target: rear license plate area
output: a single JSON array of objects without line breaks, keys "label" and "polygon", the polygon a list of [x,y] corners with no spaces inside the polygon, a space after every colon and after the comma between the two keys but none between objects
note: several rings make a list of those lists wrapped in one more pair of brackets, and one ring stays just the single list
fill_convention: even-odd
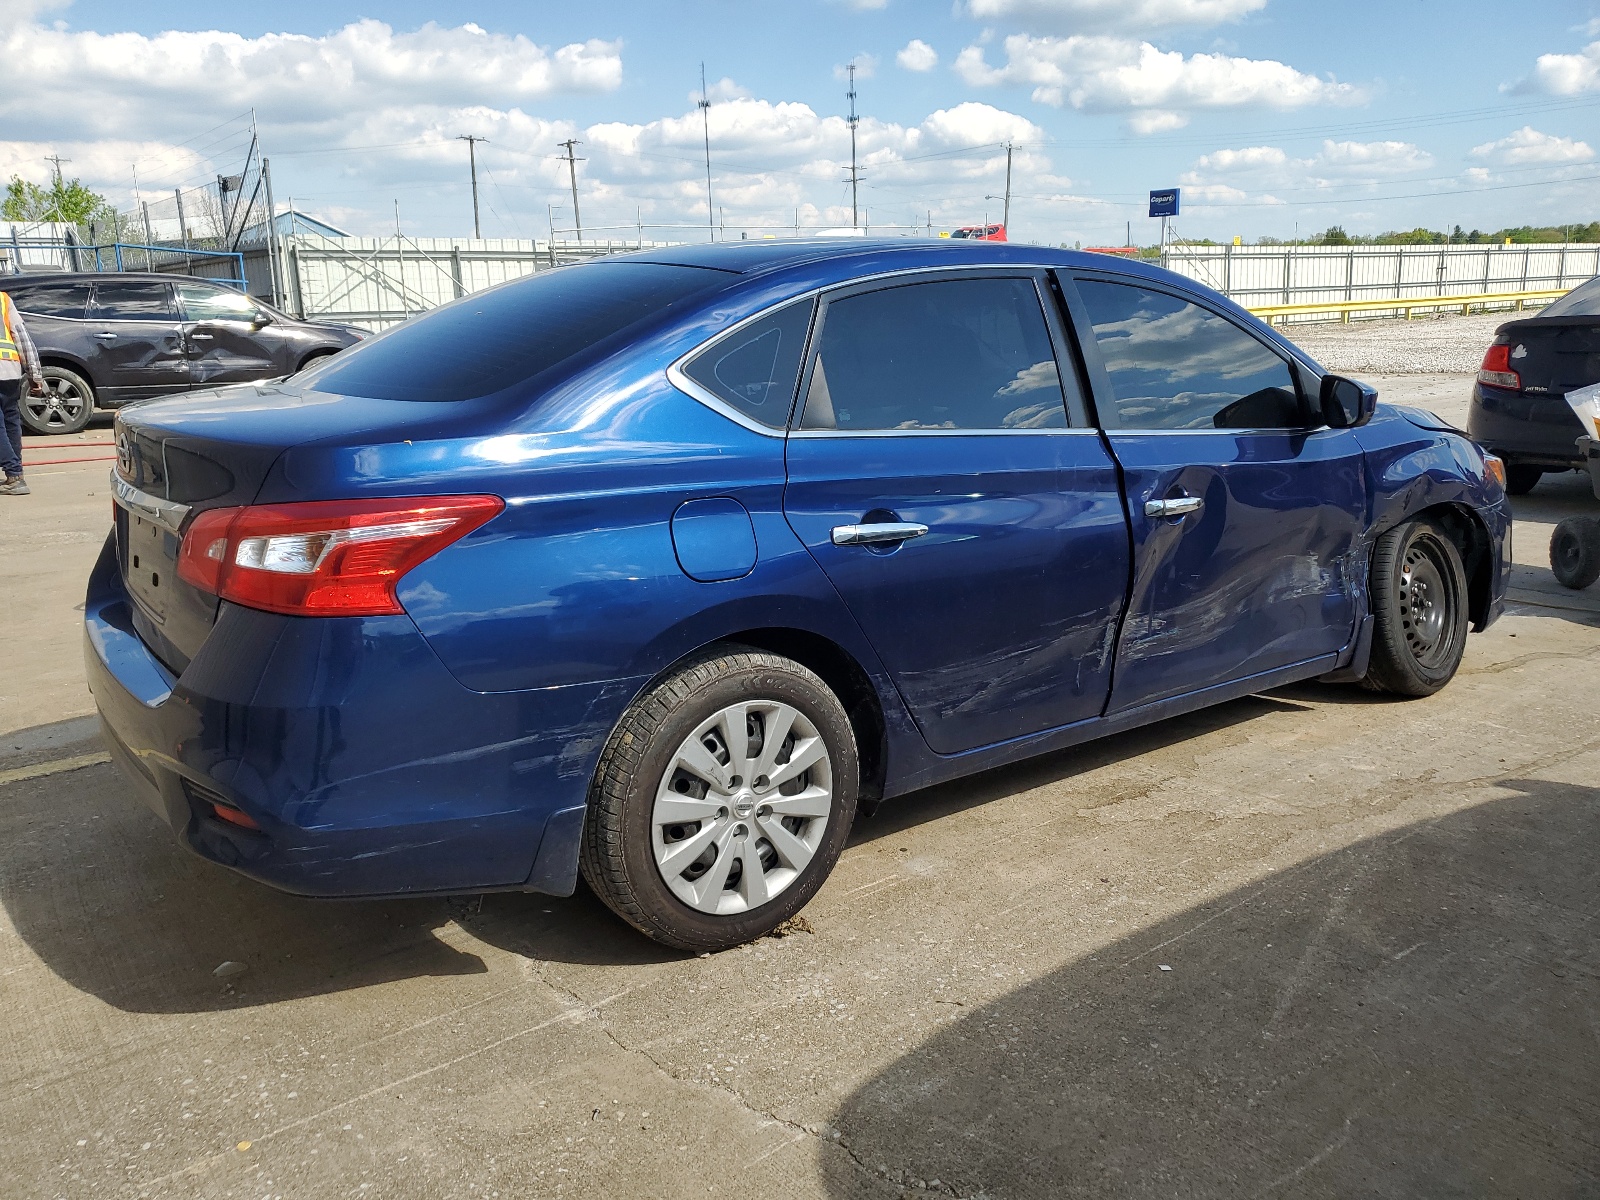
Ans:
[{"label": "rear license plate area", "polygon": [[164,622],[170,599],[177,581],[176,566],[179,539],[162,527],[119,506],[118,519],[119,555],[125,587],[132,598],[158,624]]}]

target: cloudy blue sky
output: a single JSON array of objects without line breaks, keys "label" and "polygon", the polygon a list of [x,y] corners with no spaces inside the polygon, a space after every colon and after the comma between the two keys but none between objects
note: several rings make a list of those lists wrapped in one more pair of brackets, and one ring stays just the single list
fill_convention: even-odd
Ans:
[{"label": "cloudy blue sky", "polygon": [[560,140],[579,138],[581,203],[587,228],[648,222],[655,236],[695,236],[706,215],[698,64],[709,72],[713,200],[730,230],[849,224],[843,64],[858,63],[862,200],[870,225],[956,225],[999,216],[1007,141],[1014,145],[1012,226],[1016,239],[1091,244],[1154,240],[1143,199],[1151,187],[1183,186],[1187,237],[1287,236],[1340,223],[1350,230],[1593,220],[1600,216],[1600,0],[937,0],[589,0],[585,3],[366,3],[362,0],[284,0],[261,6],[201,6],[169,0],[0,0],[4,71],[0,172],[44,180],[52,153],[72,160],[66,169],[122,204],[146,196],[237,169],[245,112],[254,109],[279,195],[363,234],[392,229],[396,200],[407,233],[458,236],[472,231],[463,133],[480,134],[485,236],[542,236],[554,203],[559,224],[571,222]]}]

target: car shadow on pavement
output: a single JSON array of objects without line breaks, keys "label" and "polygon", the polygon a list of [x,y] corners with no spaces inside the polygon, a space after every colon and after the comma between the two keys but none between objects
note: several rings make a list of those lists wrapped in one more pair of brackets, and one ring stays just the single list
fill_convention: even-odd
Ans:
[{"label": "car shadow on pavement", "polygon": [[998,768],[886,800],[869,818],[857,820],[849,845],[865,844],[1006,796],[1036,788],[1276,713],[1309,711],[1310,706],[1278,693],[1253,695]]},{"label": "car shadow on pavement", "polygon": [[376,901],[331,901],[290,897],[208,862],[179,846],[171,831],[141,804],[109,763],[5,785],[0,811],[0,902],[18,936],[59,978],[121,1010],[159,1013],[227,1010],[417,978],[484,973],[489,967],[470,947],[477,940],[543,960],[621,964],[678,958],[614,919],[584,888],[573,898],[520,894]]},{"label": "car shadow on pavement", "polygon": [[1505,1196],[1600,1195],[1600,946],[1594,934],[1600,883],[1600,788],[1522,779],[1501,785],[1514,795],[1389,832],[1304,862],[1134,934],[993,1002],[965,1010],[850,1096],[831,1120],[849,1154],[825,1157],[832,1195],[857,1196],[876,1189],[862,1169],[902,1187],[963,1196]]}]

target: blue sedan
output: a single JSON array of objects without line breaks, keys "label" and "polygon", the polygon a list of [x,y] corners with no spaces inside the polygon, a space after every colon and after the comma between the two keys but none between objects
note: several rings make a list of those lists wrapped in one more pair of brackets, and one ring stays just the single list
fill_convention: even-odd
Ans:
[{"label": "blue sedan", "polygon": [[671,947],[714,950],[761,935],[798,911],[825,881],[858,814],[903,793],[1233,698],[1317,676],[1407,697],[1433,694],[1454,676],[1467,638],[1500,615],[1510,563],[1503,464],[1424,411],[1377,405],[1371,389],[1332,374],[1225,298],[1166,272],[1119,260],[1019,245],[905,241],[732,244],[649,251],[553,270],[456,301],[284,381],[141,405],[118,415],[115,525],[89,583],[85,621],[89,678],[115,757],[185,844],[206,858],[296,894],[350,897],[520,889],[570,895],[579,876],[624,920]]}]

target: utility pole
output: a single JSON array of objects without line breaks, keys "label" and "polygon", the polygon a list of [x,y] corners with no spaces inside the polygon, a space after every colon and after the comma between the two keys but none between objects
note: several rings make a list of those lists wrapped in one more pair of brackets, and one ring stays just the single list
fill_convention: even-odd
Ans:
[{"label": "utility pole", "polygon": [[263,157],[261,174],[266,194],[267,212],[267,223],[266,228],[270,283],[270,303],[276,307],[282,307],[280,300],[280,272],[282,261],[282,253],[276,221],[276,211],[271,182],[270,161]]},{"label": "utility pole", "polygon": [[585,161],[574,158],[574,146],[582,143],[575,139],[569,139],[558,145],[566,149],[566,156],[569,166],[569,175],[574,213],[574,222],[577,241],[582,242],[581,219],[579,211],[575,172],[576,162]]},{"label": "utility pole", "polygon": [[712,241],[716,241],[716,232],[715,211],[713,206],[711,164],[709,150],[709,113],[710,103],[707,88],[704,62],[701,66],[702,91],[698,106],[702,112],[704,137],[708,212],[708,224]]},{"label": "utility pole", "polygon": [[1001,224],[1006,228],[1008,240],[1010,236],[1009,221],[1009,212],[1011,197],[1012,162],[1013,148],[1009,141],[1006,145],[1007,155],[1006,176],[1005,181],[1003,219]]},{"label": "utility pole", "polygon": [[855,107],[857,93],[855,87],[855,64],[853,60],[848,64],[848,88],[849,112],[848,121],[851,143],[851,157],[850,180],[852,191],[852,228],[859,228],[858,189],[859,174],[857,164],[857,132],[858,118]]},{"label": "utility pole", "polygon": [[59,204],[59,198],[64,189],[64,185],[61,164],[73,160],[62,158],[58,155],[46,156],[45,161],[54,163],[56,188],[52,211],[59,222],[62,216]]},{"label": "utility pole", "polygon": [[474,218],[474,239],[481,239],[481,231],[479,211],[479,202],[475,163],[475,145],[479,142],[488,142],[488,138],[474,135],[458,135],[457,140],[466,140],[469,145],[469,158]]}]

